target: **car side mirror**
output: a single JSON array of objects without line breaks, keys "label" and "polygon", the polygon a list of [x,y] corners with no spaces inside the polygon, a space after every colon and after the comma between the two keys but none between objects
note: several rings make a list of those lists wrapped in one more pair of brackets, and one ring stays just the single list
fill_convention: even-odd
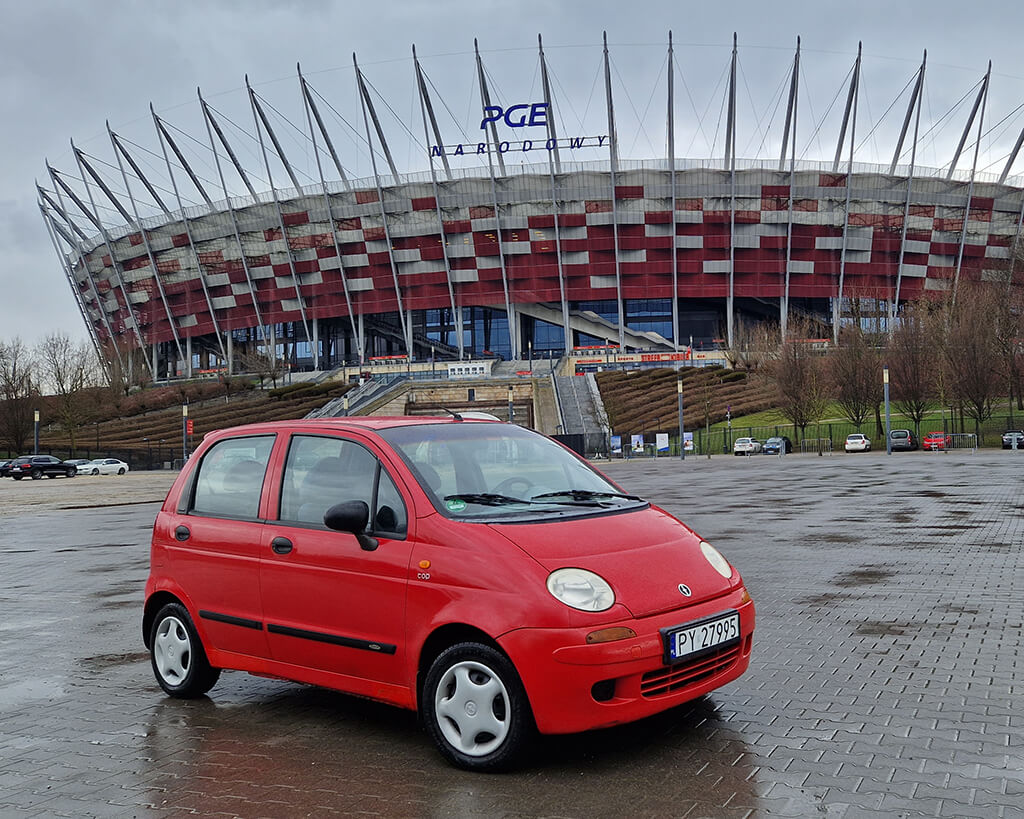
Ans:
[{"label": "car side mirror", "polygon": [[376,550],[380,543],[374,538],[364,533],[369,520],[369,506],[363,501],[346,501],[331,506],[324,514],[324,524],[330,529],[337,531],[353,533],[363,550],[370,551]]}]

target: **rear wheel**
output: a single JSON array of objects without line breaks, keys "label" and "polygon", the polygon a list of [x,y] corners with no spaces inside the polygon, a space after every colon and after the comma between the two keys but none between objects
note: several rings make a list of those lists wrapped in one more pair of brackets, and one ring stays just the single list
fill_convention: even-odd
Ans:
[{"label": "rear wheel", "polygon": [[42,470],[38,468],[31,469],[30,475],[33,480],[40,480],[43,476]]},{"label": "rear wheel", "polygon": [[66,477],[71,478],[76,476],[77,472],[76,468],[72,467],[66,470]]},{"label": "rear wheel", "polygon": [[122,467],[120,468],[119,468],[117,473],[118,475],[122,475],[125,474],[126,469]]},{"label": "rear wheel", "polygon": [[157,681],[168,695],[180,698],[195,698],[207,693],[217,681],[220,675],[220,669],[212,668],[187,610],[179,603],[167,603],[157,614],[150,633],[150,648],[152,665]]},{"label": "rear wheel", "polygon": [[457,644],[444,651],[432,664],[425,680],[422,698],[422,708],[426,729],[444,757],[458,767],[478,771],[499,770],[511,766],[521,755],[534,731],[533,720],[525,690],[512,663],[501,652],[482,644],[469,642]]}]

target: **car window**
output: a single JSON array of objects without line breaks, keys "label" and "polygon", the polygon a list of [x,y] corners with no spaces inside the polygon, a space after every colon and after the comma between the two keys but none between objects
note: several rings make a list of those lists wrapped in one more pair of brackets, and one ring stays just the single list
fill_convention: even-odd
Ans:
[{"label": "car window", "polygon": [[407,514],[404,502],[393,481],[387,472],[381,468],[376,501],[376,510],[374,514],[374,529],[379,532],[394,533],[403,536],[407,531]]},{"label": "car window", "polygon": [[324,514],[331,506],[344,501],[364,501],[372,513],[374,485],[378,459],[362,445],[346,439],[330,437],[294,435],[290,444],[283,479],[279,517],[283,521],[322,524]]},{"label": "car window", "polygon": [[192,504],[188,511],[192,514],[220,516],[245,519],[254,519],[258,517],[260,496],[270,454],[275,436],[253,436],[226,439],[219,442],[208,450],[198,468]]}]

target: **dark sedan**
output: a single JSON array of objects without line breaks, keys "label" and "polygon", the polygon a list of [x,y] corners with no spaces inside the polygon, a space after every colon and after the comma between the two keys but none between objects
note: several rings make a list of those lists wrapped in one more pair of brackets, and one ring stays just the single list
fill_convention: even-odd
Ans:
[{"label": "dark sedan", "polygon": [[785,436],[775,436],[767,439],[762,449],[763,454],[779,454],[784,447],[784,454],[793,452],[792,440]]},{"label": "dark sedan", "polygon": [[45,477],[55,478],[60,476],[73,477],[77,474],[77,468],[74,463],[67,462],[55,457],[46,455],[33,455],[29,456],[22,456],[13,460],[9,465],[10,476],[18,481],[27,476],[35,480]]}]

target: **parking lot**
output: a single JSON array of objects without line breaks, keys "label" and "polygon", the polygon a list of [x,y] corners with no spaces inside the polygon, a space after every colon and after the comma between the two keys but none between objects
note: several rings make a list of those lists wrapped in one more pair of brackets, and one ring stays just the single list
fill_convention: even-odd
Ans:
[{"label": "parking lot", "polygon": [[858,454],[643,459],[599,464],[627,490],[647,497],[698,530],[741,570],[759,608],[752,663],[746,676],[700,701],[634,725],[576,736],[542,738],[526,767],[505,775],[473,775],[446,766],[410,713],[297,684],[226,672],[208,698],[189,702],[165,698],[154,680],[139,632],[150,528],[171,473],[0,483],[0,816],[316,816],[327,815],[543,817],[951,816],[1024,817],[1024,697],[1021,690],[1024,581],[1024,452],[981,452]]}]

